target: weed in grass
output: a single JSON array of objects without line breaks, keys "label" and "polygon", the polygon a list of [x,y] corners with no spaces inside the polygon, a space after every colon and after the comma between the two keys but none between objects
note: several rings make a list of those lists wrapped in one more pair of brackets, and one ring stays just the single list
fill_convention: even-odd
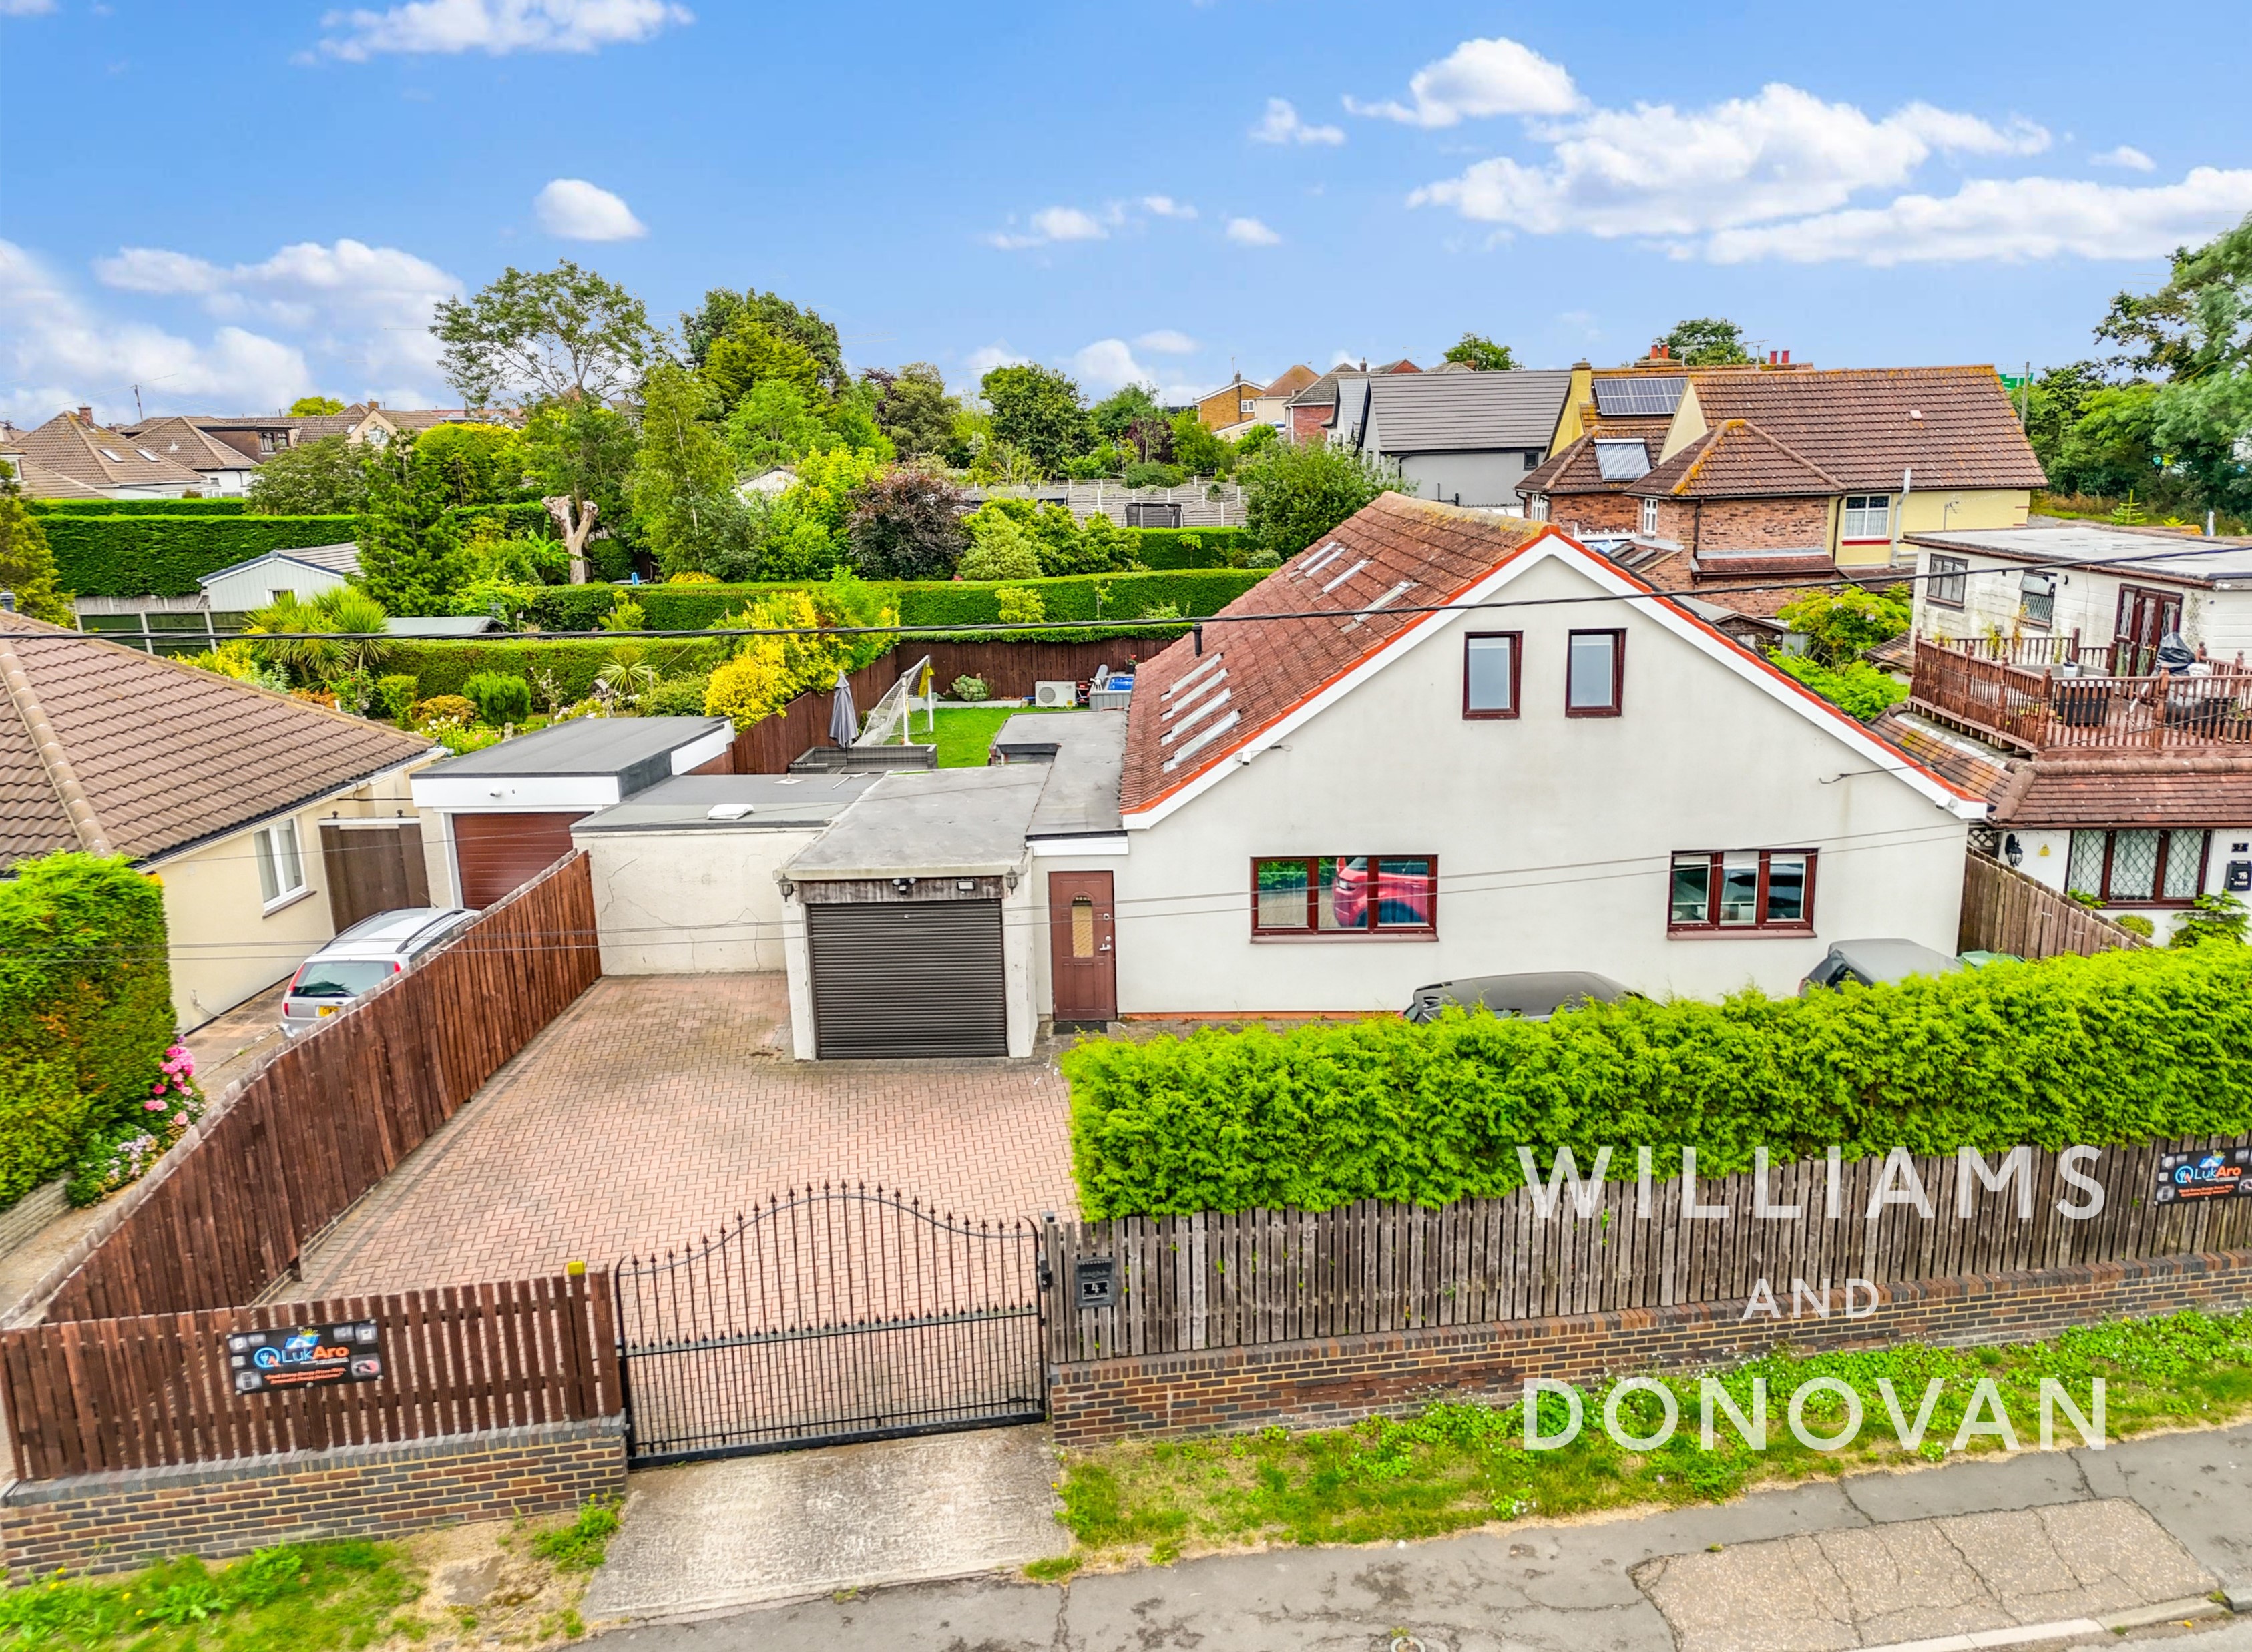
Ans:
[{"label": "weed in grass", "polygon": [[1063,1556],[1042,1558],[1028,1563],[1022,1568],[1025,1576],[1033,1581],[1060,1581],[1074,1574],[1082,1565],[1082,1558],[1075,1553]]},{"label": "weed in grass", "polygon": [[539,1535],[532,1540],[532,1551],[563,1572],[589,1571],[601,1565],[606,1557],[608,1541],[620,1528],[620,1517],[615,1498],[590,1498],[569,1525]]},{"label": "weed in grass", "polygon": [[191,1556],[117,1579],[77,1579],[62,1575],[0,1593],[0,1649],[94,1649],[129,1644],[138,1652],[194,1652],[200,1648],[224,1649],[224,1652],[351,1652],[384,1637],[392,1614],[418,1592],[389,1544],[351,1542],[276,1546],[213,1570]]}]

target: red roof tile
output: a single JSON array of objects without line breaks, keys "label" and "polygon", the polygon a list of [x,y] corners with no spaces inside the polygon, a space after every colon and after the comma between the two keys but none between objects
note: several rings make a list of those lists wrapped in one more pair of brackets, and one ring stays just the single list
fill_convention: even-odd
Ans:
[{"label": "red roof tile", "polygon": [[2046,477],[2019,425],[2011,398],[1991,365],[1781,372],[1692,372],[1691,385],[1708,427],[1732,420],[1748,420],[1848,489],[1897,490],[1908,469],[1915,488],[2033,489],[2046,486]]},{"label": "red roof tile", "polygon": [[1633,495],[1697,498],[1790,497],[1826,496],[1844,491],[1838,480],[1769,432],[1744,419],[1726,420],[1626,488]]},{"label": "red roof tile", "polygon": [[2096,758],[2041,755],[2016,766],[2010,782],[1995,798],[1994,823],[2008,826],[2066,828],[2242,826],[2252,820],[2252,756],[2151,754]]}]

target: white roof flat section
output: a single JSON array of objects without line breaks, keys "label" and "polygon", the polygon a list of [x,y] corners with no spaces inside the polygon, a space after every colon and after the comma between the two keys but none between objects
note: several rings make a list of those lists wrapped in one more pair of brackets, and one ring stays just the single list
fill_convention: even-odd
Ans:
[{"label": "white roof flat section", "polygon": [[1018,764],[886,774],[782,870],[792,878],[808,880],[998,875],[1021,867],[1026,856],[1025,836],[1049,775],[1046,763]]},{"label": "white roof flat section", "polygon": [[2116,565],[2120,570],[2200,584],[2252,580],[2252,540],[2140,531],[2095,524],[2075,524],[2068,525],[1917,533],[1906,536],[1912,543],[1943,551],[1957,550],[2040,561]]}]

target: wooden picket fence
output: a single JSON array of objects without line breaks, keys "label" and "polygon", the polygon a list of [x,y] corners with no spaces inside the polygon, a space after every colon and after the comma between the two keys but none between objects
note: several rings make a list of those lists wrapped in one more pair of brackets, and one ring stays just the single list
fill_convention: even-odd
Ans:
[{"label": "wooden picket fence", "polygon": [[188,1313],[254,1301],[291,1270],[304,1247],[417,1148],[601,974],[590,875],[584,853],[573,853],[496,906],[437,953],[359,999],[330,1022],[274,1054],[128,1197],[123,1216],[52,1295],[45,1316],[50,1322]]},{"label": "wooden picket fence", "polygon": [[[35,1479],[409,1440],[613,1416],[622,1408],[608,1278],[596,1274],[267,1306],[47,1323],[0,1333],[0,1371],[16,1474]],[[248,1394],[237,1392],[227,1338],[238,1331],[323,1325],[372,1321],[379,1331],[380,1378]]]},{"label": "wooden picket fence", "polygon": [[[2031,1216],[2019,1218],[2017,1192],[1987,1192],[1955,1157],[1912,1159],[1935,1218],[1894,1202],[1868,1215],[1887,1163],[1880,1158],[1840,1163],[1834,1206],[1825,1159],[1773,1167],[1768,1179],[1769,1208],[1799,1207],[1793,1218],[1755,1216],[1754,1172],[1699,1180],[1697,1203],[1729,1210],[1725,1219],[1688,1217],[1678,1160],[1657,1165],[1644,1215],[1633,1149],[1619,1154],[1586,1215],[1562,1188],[1552,1215],[1541,1215],[1533,1189],[1435,1208],[1366,1201],[1318,1213],[1274,1210],[1048,1225],[1050,1358],[1058,1364],[1688,1303],[1741,1301],[1766,1280],[1788,1314],[1793,1281],[1828,1289],[1827,1306],[1841,1311],[1846,1280],[1878,1282],[2036,1270],[2075,1263],[2252,1248],[2252,1196],[2158,1203],[2159,1157],[2167,1153],[2252,1147],[2252,1135],[2104,1149],[2075,1169],[2105,1190],[2101,1214],[2077,1221],[2059,1213],[2060,1199],[2079,1207],[2089,1197],[2059,1177],[2056,1153],[2030,1154]],[[1113,1300],[1108,1307],[1080,1307],[1082,1261],[1109,1274]],[[1970,1185],[1970,1214],[1958,1214],[1958,1177]]]},{"label": "wooden picket fence", "polygon": [[1965,856],[1964,879],[1958,934],[1958,951],[1987,950],[2036,961],[2066,954],[2092,955],[2107,950],[2143,948],[2150,943],[2065,898],[2038,880],[1995,859],[1974,852]]}]

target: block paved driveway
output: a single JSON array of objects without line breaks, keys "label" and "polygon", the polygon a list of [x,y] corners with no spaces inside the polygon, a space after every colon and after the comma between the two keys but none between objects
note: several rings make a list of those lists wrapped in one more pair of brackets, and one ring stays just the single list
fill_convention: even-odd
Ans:
[{"label": "block paved driveway", "polygon": [[1069,1171],[1067,1087],[1047,1056],[1022,1061],[799,1064],[775,1052],[775,1028],[787,1014],[781,975],[603,977],[306,1254],[302,1284],[281,1287],[291,1297],[372,1292],[553,1274],[574,1258],[594,1266],[693,1241],[766,1195],[824,1180],[881,1183],[970,1218],[1070,1217],[1077,1211]]}]

